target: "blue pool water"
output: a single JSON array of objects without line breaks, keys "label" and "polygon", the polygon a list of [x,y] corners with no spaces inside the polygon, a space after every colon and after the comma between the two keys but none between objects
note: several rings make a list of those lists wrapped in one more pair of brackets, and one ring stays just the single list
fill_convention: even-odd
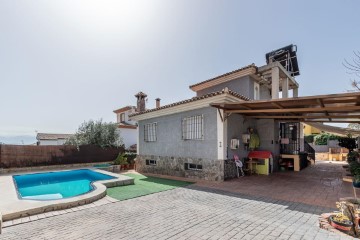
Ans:
[{"label": "blue pool water", "polygon": [[52,172],[33,174],[19,175],[13,176],[20,197],[24,199],[41,200],[52,200],[73,197],[92,191],[94,188],[91,183],[95,181],[114,179],[115,177],[86,169],[77,170],[56,172]]}]

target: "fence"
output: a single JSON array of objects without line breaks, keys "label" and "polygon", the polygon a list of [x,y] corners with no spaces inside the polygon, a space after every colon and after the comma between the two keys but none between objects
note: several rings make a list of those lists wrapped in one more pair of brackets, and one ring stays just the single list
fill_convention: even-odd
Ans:
[{"label": "fence", "polygon": [[59,146],[33,146],[11,145],[0,145],[0,168],[15,168],[39,166],[82,163],[103,162],[112,161],[116,158],[118,154],[124,152],[124,148],[108,148],[104,149],[96,146],[90,145],[82,146],[78,149],[74,146],[63,145]]}]

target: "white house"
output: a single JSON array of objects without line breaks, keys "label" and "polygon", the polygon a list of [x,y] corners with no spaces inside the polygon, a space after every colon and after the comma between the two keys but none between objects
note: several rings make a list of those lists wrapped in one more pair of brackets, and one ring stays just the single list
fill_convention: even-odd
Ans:
[{"label": "white house", "polygon": [[136,107],[134,106],[128,106],[115,110],[114,111],[117,117],[118,128],[117,131],[121,138],[125,146],[125,148],[129,148],[137,143],[137,122],[135,121],[131,121],[128,116],[131,114],[136,113]]},{"label": "white house", "polygon": [[43,133],[38,133],[36,137],[37,141],[37,145],[62,145],[73,135],[71,134],[61,134]]}]

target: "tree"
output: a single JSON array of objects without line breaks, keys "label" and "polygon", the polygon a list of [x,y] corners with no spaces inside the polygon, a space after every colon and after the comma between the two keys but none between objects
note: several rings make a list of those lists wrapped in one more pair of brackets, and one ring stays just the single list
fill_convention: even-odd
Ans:
[{"label": "tree", "polygon": [[[348,73],[351,74],[355,75],[356,77],[360,77],[360,51],[354,51],[354,56],[351,61],[350,61],[346,59],[345,58],[343,63],[344,67],[348,69]],[[356,89],[354,90],[360,91],[360,81],[356,81],[355,79],[353,80],[351,80],[351,86]]]},{"label": "tree", "polygon": [[116,132],[117,128],[117,124],[113,123],[108,123],[104,122],[103,123],[101,119],[97,121],[91,120],[87,122],[82,123],[79,127],[77,131],[73,136],[69,138],[65,144],[78,146],[83,145],[96,145],[103,148],[110,147],[118,147],[122,145],[122,141],[118,133]]},{"label": "tree", "polygon": [[[347,68],[349,74],[352,74],[356,76],[356,77],[360,77],[360,51],[354,51],[354,56],[351,61],[344,59],[344,60],[343,64],[345,68]],[[355,90],[356,91],[360,91],[360,82],[354,79],[352,80],[351,81],[351,85]],[[356,123],[351,123],[347,126],[350,128],[358,130],[360,129],[360,124]]]}]

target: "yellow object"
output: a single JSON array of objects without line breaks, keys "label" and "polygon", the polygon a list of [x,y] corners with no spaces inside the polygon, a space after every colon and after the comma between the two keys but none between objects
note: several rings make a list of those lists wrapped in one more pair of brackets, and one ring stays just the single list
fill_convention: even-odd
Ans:
[{"label": "yellow object", "polygon": [[305,136],[315,134],[320,134],[321,132],[320,130],[314,127],[310,126],[306,124],[304,124],[304,134]]},{"label": "yellow object", "polygon": [[294,163],[294,171],[300,171],[300,159],[299,155],[294,155],[282,154],[280,157],[284,159],[285,158],[293,159]]},{"label": "yellow object", "polygon": [[256,149],[260,147],[260,140],[258,135],[254,133],[253,132],[250,136],[250,140],[249,147],[251,149]]}]

